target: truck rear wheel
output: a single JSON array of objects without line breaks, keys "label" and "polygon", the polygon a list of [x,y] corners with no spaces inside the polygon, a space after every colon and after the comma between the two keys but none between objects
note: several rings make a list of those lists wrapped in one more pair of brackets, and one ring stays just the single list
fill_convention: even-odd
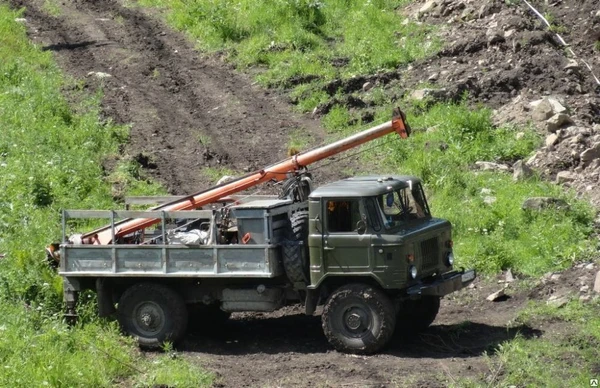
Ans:
[{"label": "truck rear wheel", "polygon": [[426,330],[434,321],[439,311],[440,305],[440,297],[434,296],[424,296],[417,300],[408,300],[404,302],[398,316],[402,328],[412,332],[420,332]]},{"label": "truck rear wheel", "polygon": [[330,343],[339,351],[360,354],[369,354],[378,351],[388,343],[394,332],[396,320],[395,308],[388,296],[374,287],[363,284],[350,284],[339,288],[329,296],[324,308],[322,316],[322,324],[324,333]]},{"label": "truck rear wheel", "polygon": [[308,211],[298,211],[291,216],[290,223],[290,229],[287,238],[282,247],[283,259],[283,264],[286,275],[291,282],[295,283],[299,282],[308,283],[309,279],[308,269],[309,265],[308,252]]},{"label": "truck rear wheel", "polygon": [[160,284],[148,283],[140,283],[132,286],[124,292],[119,301],[118,308],[118,319],[124,331],[137,338],[140,346],[148,348],[160,348],[167,340],[175,343],[184,337],[186,332],[188,319],[188,313],[183,298],[169,287]]}]

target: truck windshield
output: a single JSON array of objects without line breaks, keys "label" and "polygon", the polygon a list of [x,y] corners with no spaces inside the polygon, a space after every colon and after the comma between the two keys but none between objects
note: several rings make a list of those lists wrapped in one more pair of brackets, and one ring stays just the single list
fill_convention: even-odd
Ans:
[{"label": "truck windshield", "polygon": [[412,189],[406,188],[384,194],[377,197],[377,201],[380,207],[386,228],[392,228],[410,221],[429,217],[430,213],[422,188],[420,184],[413,184]]}]

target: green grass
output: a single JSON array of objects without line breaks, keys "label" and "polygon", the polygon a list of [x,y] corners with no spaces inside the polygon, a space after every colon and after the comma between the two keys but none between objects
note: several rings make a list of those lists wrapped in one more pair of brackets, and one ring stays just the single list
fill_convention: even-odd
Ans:
[{"label": "green grass", "polygon": [[[453,223],[457,254],[460,265],[473,266],[487,273],[494,273],[509,268],[527,275],[539,275],[550,270],[566,268],[576,261],[589,257],[595,250],[590,238],[594,213],[589,205],[578,200],[560,187],[534,177],[521,182],[514,182],[509,174],[472,171],[472,166],[477,161],[513,162],[520,159],[525,159],[540,145],[538,135],[532,130],[526,130],[523,138],[517,140],[515,129],[508,127],[493,128],[491,121],[491,112],[484,108],[472,109],[465,105],[437,104],[423,114],[408,118],[415,128],[436,128],[432,131],[419,131],[408,141],[398,141],[384,146],[384,164],[398,167],[399,171],[414,174],[421,177],[427,182],[432,206],[437,216],[448,219]],[[536,212],[524,211],[521,207],[525,199],[537,196],[550,196],[565,199],[571,206],[570,210]],[[486,203],[486,197],[496,198],[494,203]]]},{"label": "green grass", "polygon": [[180,360],[173,360],[173,353],[147,356],[139,351],[131,339],[120,336],[116,323],[109,324],[93,320],[71,329],[56,316],[46,314],[47,309],[40,305],[38,307],[10,304],[0,300],[0,313],[3,318],[0,327],[0,356],[2,371],[0,375],[0,387],[31,387],[36,386],[65,387],[111,387],[117,385],[147,387],[163,384],[176,387],[192,387],[209,386],[212,380],[211,375]]},{"label": "green grass", "polygon": [[236,176],[240,174],[228,168],[224,167],[205,167],[200,170],[200,172],[203,176],[207,178],[215,185],[222,177],[227,176]]},{"label": "green grass", "polygon": [[[99,121],[99,95],[89,97],[78,90],[78,82],[64,78],[54,62],[50,52],[43,52],[28,41],[24,26],[14,21],[21,14],[0,5],[0,129],[0,253],[6,256],[0,260],[0,356],[1,363],[0,385],[13,387],[56,386],[151,386],[155,384],[196,387],[210,384],[212,376],[181,361],[174,368],[168,354],[150,358],[139,352],[130,340],[120,335],[115,324],[91,318],[95,304],[93,298],[84,298],[80,311],[85,325],[68,328],[62,321],[62,280],[45,265],[43,246],[60,238],[60,208],[114,208],[112,187],[117,182],[125,194],[150,194],[161,190],[157,185],[143,178],[136,163],[123,159],[111,177],[105,176],[101,166],[104,159],[118,155],[119,145],[127,139],[129,128]],[[73,101],[80,101],[72,108],[61,94],[61,90],[73,90]]]},{"label": "green grass", "polygon": [[345,107],[341,105],[334,105],[328,114],[322,119],[322,123],[325,129],[331,132],[335,132],[337,129],[346,127],[353,119],[351,112]]},{"label": "green grass", "polygon": [[149,179],[145,178],[142,171],[142,167],[136,160],[125,158],[116,165],[114,171],[106,178],[107,182],[111,184],[111,194],[114,200],[123,200],[125,196],[154,195],[166,195],[166,190],[159,184]]},{"label": "green grass", "polygon": [[209,52],[225,52],[229,60],[241,68],[254,67],[259,68],[258,80],[264,85],[291,88],[298,95],[302,95],[298,104],[302,111],[308,111],[330,98],[320,88],[325,82],[340,78],[347,79],[355,75],[375,73],[384,70],[389,70],[433,54],[440,48],[441,44],[434,34],[431,26],[409,22],[400,14],[400,8],[407,4],[408,0],[381,0],[363,1],[329,0],[318,1],[314,0],[277,1],[261,0],[214,0],[210,1],[198,0],[187,1],[179,0],[140,0],[140,4],[165,9],[170,23],[176,28],[189,34],[202,50]]},{"label": "green grass", "polygon": [[[529,307],[522,311],[518,319],[520,323],[537,327],[541,323],[545,323],[544,335],[540,338],[527,338],[520,336],[501,345],[495,353],[488,355],[489,373],[487,374],[489,386],[554,387],[589,387],[591,378],[599,378],[598,363],[600,356],[600,318],[597,313],[600,304],[598,300],[584,304],[573,300],[563,307],[559,308],[540,303],[530,303]],[[478,386],[475,382],[462,381],[460,386]],[[559,323],[553,325],[547,322]]]},{"label": "green grass", "polygon": [[44,2],[42,6],[42,9],[47,13],[52,16],[57,17],[61,15],[61,10],[60,6],[56,0],[44,0]]},{"label": "green grass", "polygon": [[308,149],[311,143],[311,139],[309,135],[302,129],[295,129],[291,131],[289,137],[288,146],[288,150],[296,150],[300,151],[303,150]]}]

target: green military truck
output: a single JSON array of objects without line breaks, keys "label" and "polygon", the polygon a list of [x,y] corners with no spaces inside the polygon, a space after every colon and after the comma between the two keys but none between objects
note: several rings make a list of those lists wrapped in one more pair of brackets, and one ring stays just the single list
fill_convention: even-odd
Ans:
[{"label": "green military truck", "polygon": [[[199,315],[204,323],[225,318],[232,312],[273,311],[289,304],[302,303],[307,314],[312,315],[322,306],[322,326],[328,341],[339,351],[364,354],[376,352],[386,345],[397,327],[403,330],[423,330],[433,322],[439,310],[441,297],[466,286],[475,278],[475,271],[455,270],[450,222],[432,217],[420,179],[409,176],[367,176],[340,180],[313,190],[306,166],[390,133],[407,138],[411,131],[401,111],[397,110],[392,120],[333,143],[297,154],[283,161],[186,197],[165,199],[165,203],[146,211],[119,210],[115,211],[63,210],[63,236],[61,244],[52,244],[47,248],[48,258],[57,265],[64,280],[64,296],[68,319],[75,319],[78,296],[81,291],[91,289],[97,291],[100,316],[116,315],[124,331],[138,339],[141,346],[156,347],[167,341],[176,342],[185,337],[189,315]],[[247,189],[271,180],[284,183],[281,196],[239,196]],[[81,224],[81,218],[110,218],[110,224],[85,234],[66,235]]]},{"label": "green military truck", "polygon": [[[469,284],[475,277],[475,271],[455,270],[449,221],[432,217],[421,182],[418,178],[407,176],[367,176],[340,180],[310,191],[308,178],[296,178],[284,198],[268,197],[233,198],[232,202],[202,210],[170,212],[150,211],[64,211],[65,226],[71,218],[107,217],[116,230],[115,219],[129,217],[156,217],[162,220],[156,228],[108,245],[79,244],[72,238],[60,246],[60,273],[65,279],[65,298],[73,313],[77,294],[84,289],[97,290],[101,316],[115,313],[125,332],[138,338],[141,345],[150,347],[181,340],[186,332],[190,311],[200,312],[204,320],[221,319],[229,313],[247,311],[273,311],[289,304],[302,303],[309,316],[321,305],[323,331],[329,342],[340,351],[365,354],[376,352],[386,345],[397,327],[407,330],[423,330],[433,322],[440,306],[440,298]],[[292,200],[299,195],[307,196],[304,201]]]}]

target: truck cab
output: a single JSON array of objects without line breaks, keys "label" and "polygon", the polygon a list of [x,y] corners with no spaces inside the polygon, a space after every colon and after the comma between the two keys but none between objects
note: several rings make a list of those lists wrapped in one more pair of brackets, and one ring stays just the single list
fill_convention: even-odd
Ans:
[{"label": "truck cab", "polygon": [[400,290],[433,279],[437,276],[452,270],[454,258],[452,250],[451,225],[447,220],[432,217],[420,179],[413,176],[366,176],[346,179],[323,186],[312,192],[309,198],[309,236],[308,243],[310,254],[310,288],[318,288],[326,279],[343,276],[369,277],[385,290]]},{"label": "truck cab", "polygon": [[308,246],[310,261],[309,271],[310,283],[307,287],[307,311],[311,305],[311,294],[317,294],[325,301],[322,316],[324,332],[331,344],[339,350],[361,353],[370,353],[378,350],[388,342],[394,330],[420,331],[428,327],[434,320],[439,310],[441,297],[464,287],[475,278],[475,271],[454,270],[450,221],[432,217],[420,178],[412,176],[365,176],[346,179],[317,188],[309,196]]}]

